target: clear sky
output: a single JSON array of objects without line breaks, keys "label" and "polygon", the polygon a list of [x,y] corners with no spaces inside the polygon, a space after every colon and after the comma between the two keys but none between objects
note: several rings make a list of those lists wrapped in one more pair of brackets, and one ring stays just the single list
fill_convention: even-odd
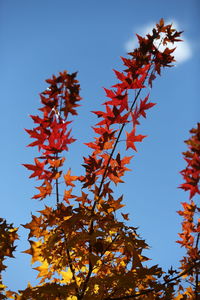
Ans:
[{"label": "clear sky", "polygon": [[[179,30],[184,30],[184,42],[177,50],[177,64],[175,68],[164,70],[161,77],[157,79],[151,92],[150,101],[159,103],[149,111],[147,118],[138,129],[141,134],[149,136],[138,147],[138,152],[132,161],[131,167],[132,171],[125,176],[126,183],[118,185],[117,192],[123,193],[126,206],[122,211],[130,213],[130,225],[139,226],[139,232],[151,247],[147,255],[152,258],[152,263],[157,263],[165,269],[177,265],[183,251],[175,242],[178,238],[181,218],[175,212],[181,208],[180,203],[186,200],[188,195],[177,187],[183,182],[179,172],[185,165],[181,153],[186,147],[183,141],[189,137],[188,131],[199,121],[200,111],[198,101],[200,53],[200,38],[199,34],[200,24],[200,4],[198,0],[138,1],[132,0],[15,0],[0,0],[0,58],[1,110],[0,124],[1,136],[1,216],[16,226],[30,222],[30,214],[40,209],[44,204],[31,199],[35,191],[36,182],[27,178],[31,174],[20,164],[32,162],[36,152],[25,146],[31,141],[23,128],[34,128],[28,114],[36,114],[40,105],[38,94],[46,88],[45,79],[66,69],[70,72],[79,71],[78,76],[81,86],[82,105],[79,109],[79,115],[73,125],[73,136],[79,140],[70,147],[71,152],[67,156],[67,168],[71,166],[73,175],[81,175],[82,156],[91,151],[82,143],[92,141],[93,133],[90,126],[95,124],[95,116],[89,111],[100,110],[105,98],[103,87],[109,88],[116,80],[112,69],[124,70],[119,56],[125,56],[127,51],[136,46],[134,33],[141,34],[162,18],[175,24]],[[20,227],[20,239],[15,259],[6,260],[9,267],[4,275],[5,283],[13,290],[25,288],[29,280],[32,284],[37,273],[30,268],[30,256],[20,253],[30,245],[26,242],[28,231]]]}]

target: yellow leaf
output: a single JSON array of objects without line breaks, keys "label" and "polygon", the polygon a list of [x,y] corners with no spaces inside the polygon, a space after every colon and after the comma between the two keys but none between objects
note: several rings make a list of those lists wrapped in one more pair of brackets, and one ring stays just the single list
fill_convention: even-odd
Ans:
[{"label": "yellow leaf", "polygon": [[32,264],[33,264],[37,261],[43,262],[42,261],[41,250],[40,248],[42,244],[42,242],[40,241],[30,241],[31,247],[31,248],[25,251],[22,252],[25,253],[32,255],[30,256],[32,256],[31,263]]},{"label": "yellow leaf", "polygon": [[42,264],[41,266],[34,268],[35,270],[39,271],[39,273],[37,277],[42,277],[48,275],[49,271],[49,269],[48,271],[49,266],[48,262],[45,260]]},{"label": "yellow leaf", "polygon": [[[62,278],[63,278],[61,282],[62,283],[69,283],[71,280],[73,276],[72,272],[71,271],[69,267],[68,269],[65,273],[65,271],[61,271]],[[70,297],[69,299],[71,299]]]},{"label": "yellow leaf", "polygon": [[123,261],[122,261],[118,264],[122,267],[126,267],[127,264]]},{"label": "yellow leaf", "polygon": [[10,232],[14,232],[18,231],[18,227],[13,228],[8,230]]},{"label": "yellow leaf", "polygon": [[84,279],[79,277],[77,277],[76,280],[78,286],[79,286],[83,283]]},{"label": "yellow leaf", "polygon": [[62,220],[66,220],[65,221],[71,218],[73,216],[66,216],[62,218],[64,219]]},{"label": "yellow leaf", "polygon": [[109,235],[105,240],[107,242],[112,243],[112,239]]},{"label": "yellow leaf", "polygon": [[99,289],[99,285],[95,284],[94,287],[94,293],[97,294],[98,294]]}]

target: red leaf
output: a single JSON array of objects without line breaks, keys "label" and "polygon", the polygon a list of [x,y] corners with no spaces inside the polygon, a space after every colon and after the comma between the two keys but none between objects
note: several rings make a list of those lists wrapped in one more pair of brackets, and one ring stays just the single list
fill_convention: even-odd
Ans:
[{"label": "red leaf", "polygon": [[140,101],[139,114],[143,116],[145,118],[146,118],[146,114],[145,110],[147,110],[154,106],[155,105],[157,104],[155,103],[150,103],[152,102],[147,103],[149,97],[149,93],[145,98],[145,99]]},{"label": "red leaf", "polygon": [[35,171],[29,176],[29,178],[38,177],[40,180],[42,173],[43,175],[44,170],[44,166],[45,164],[43,161],[42,163],[36,158],[33,160],[35,161],[35,165],[27,164],[22,164],[29,170]]},{"label": "red leaf", "polygon": [[146,136],[141,135],[137,135],[136,137],[135,133],[136,129],[134,128],[130,133],[126,132],[127,137],[126,144],[126,149],[131,148],[136,151],[137,151],[137,150],[134,144],[136,142],[141,142]]},{"label": "red leaf", "polygon": [[128,77],[126,76],[122,73],[116,70],[113,70],[115,73],[118,79],[123,82],[124,81],[126,81],[124,80]]},{"label": "red leaf", "polygon": [[114,92],[111,90],[104,88],[104,89],[106,93],[106,95],[107,97],[112,99],[113,98],[116,96]]}]

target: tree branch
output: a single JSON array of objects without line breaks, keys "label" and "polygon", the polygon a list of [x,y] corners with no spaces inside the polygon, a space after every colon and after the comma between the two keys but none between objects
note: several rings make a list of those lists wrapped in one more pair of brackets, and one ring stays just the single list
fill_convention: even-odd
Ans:
[{"label": "tree branch", "polygon": [[[196,300],[198,300],[199,296],[198,298],[199,292],[199,268],[197,265],[195,271],[196,271],[195,278],[195,294]],[[198,250],[198,246],[200,235],[200,233],[198,233],[196,243],[196,247]]]},{"label": "tree branch", "polygon": [[72,261],[70,254],[69,249],[67,249],[67,257],[69,262],[69,266],[72,274],[72,277],[76,285],[75,290],[76,288],[77,297],[79,297],[79,291],[77,282],[75,272]]},{"label": "tree branch", "polygon": [[[98,191],[97,197],[99,198],[100,196],[101,191],[106,177],[107,171],[109,167],[110,163],[116,148],[126,123],[123,123],[119,132],[116,140],[110,155],[102,177]],[[91,211],[92,215],[91,217],[91,221],[89,227],[89,232],[90,236],[93,232],[94,230],[94,221],[93,217],[95,208],[97,204],[98,200],[95,200]],[[89,262],[89,271],[86,279],[84,285],[83,291],[83,295],[84,295],[86,288],[92,272],[92,269],[91,262]],[[140,88],[136,95],[132,104],[129,110],[128,115],[129,116],[132,111],[135,104],[141,92],[142,88]],[[143,85],[147,77],[151,67],[151,64],[148,70],[146,77],[144,78]],[[92,246],[90,242],[89,249],[89,251],[92,250]],[[80,299],[82,299],[81,297]]]}]

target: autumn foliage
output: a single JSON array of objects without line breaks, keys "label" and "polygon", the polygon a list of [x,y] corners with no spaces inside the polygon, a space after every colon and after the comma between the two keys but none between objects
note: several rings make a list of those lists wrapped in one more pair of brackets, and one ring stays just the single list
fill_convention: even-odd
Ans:
[{"label": "autumn foliage", "polygon": [[[114,70],[118,82],[109,89],[105,89],[106,98],[102,111],[93,111],[98,120],[93,128],[95,135],[94,140],[85,144],[90,148],[90,154],[83,158],[84,174],[75,175],[66,167],[65,156],[71,143],[75,141],[71,132],[71,117],[76,115],[80,99],[80,86],[75,73],[71,74],[65,71],[47,80],[48,88],[40,94],[41,106],[39,115],[30,115],[36,127],[26,130],[32,140],[29,147],[37,147],[39,154],[32,164],[23,164],[31,172],[30,177],[38,180],[37,192],[32,199],[48,201],[39,213],[31,216],[31,221],[23,226],[29,230],[28,239],[31,247],[23,252],[31,255],[31,263],[37,265],[34,269],[38,271],[39,282],[34,288],[30,285],[24,290],[13,292],[7,289],[0,280],[0,299],[62,299],[85,300],[160,299],[199,299],[199,282],[198,277],[200,265],[199,244],[200,221],[198,217],[200,210],[195,196],[199,195],[200,145],[200,126],[191,130],[192,137],[186,142],[189,148],[184,154],[187,165],[186,169],[181,171],[184,181],[180,188],[190,192],[190,201],[183,203],[183,210],[178,212],[183,218],[179,243],[186,248],[186,254],[180,262],[180,270],[169,269],[167,274],[157,265],[147,266],[148,259],[144,254],[144,250],[148,249],[148,245],[138,234],[136,228],[127,225],[128,213],[117,213],[124,205],[123,196],[116,197],[114,189],[119,183],[123,183],[123,177],[133,157],[126,155],[126,150],[130,149],[133,153],[137,151],[137,143],[142,142],[146,135],[141,135],[138,130],[141,121],[155,104],[149,100],[151,96],[147,92],[148,87],[152,88],[153,82],[165,67],[173,67],[175,49],[169,49],[168,44],[180,41],[181,33],[172,28],[171,24],[165,25],[162,19],[145,38],[138,35],[139,47],[128,54],[129,58],[122,58],[125,69],[121,72]],[[2,220],[0,224],[1,239],[6,237],[1,247],[0,262],[0,272],[4,269],[3,261],[6,256],[12,256],[14,241],[17,237],[16,229]],[[166,48],[160,52],[157,41]],[[125,147],[120,153],[118,149],[119,143]]]}]

